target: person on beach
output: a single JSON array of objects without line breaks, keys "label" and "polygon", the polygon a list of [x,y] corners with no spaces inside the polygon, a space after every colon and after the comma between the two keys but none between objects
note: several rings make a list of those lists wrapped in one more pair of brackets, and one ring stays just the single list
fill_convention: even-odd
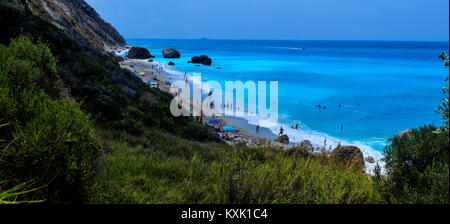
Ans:
[{"label": "person on beach", "polygon": [[284,130],[282,126],[280,128],[280,133],[279,134],[280,136],[283,135]]},{"label": "person on beach", "polygon": [[296,124],[295,129],[298,129],[299,124]]}]

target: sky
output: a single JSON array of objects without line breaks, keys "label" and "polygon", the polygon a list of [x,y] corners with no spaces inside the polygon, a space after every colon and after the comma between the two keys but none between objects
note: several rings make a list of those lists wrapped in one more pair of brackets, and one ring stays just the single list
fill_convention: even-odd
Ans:
[{"label": "sky", "polygon": [[125,38],[154,38],[187,39],[207,38],[218,39],[262,39],[285,40],[402,40],[425,41],[449,41],[449,0],[443,0],[158,0],[84,0],[89,4],[107,21],[113,25]]}]

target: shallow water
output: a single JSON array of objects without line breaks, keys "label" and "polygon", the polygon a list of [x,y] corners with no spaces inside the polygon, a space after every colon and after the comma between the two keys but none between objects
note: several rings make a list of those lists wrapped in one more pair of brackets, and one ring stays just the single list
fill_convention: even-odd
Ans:
[{"label": "shallow water", "polygon": [[[316,145],[336,146],[339,142],[356,145],[362,149],[366,155],[372,155],[378,160],[386,143],[385,139],[404,129],[417,127],[426,124],[440,125],[440,116],[433,112],[444,96],[440,90],[449,71],[442,67],[438,55],[441,50],[448,50],[448,42],[329,41],[207,40],[197,40],[127,39],[128,45],[147,47],[158,62],[167,63],[172,60],[176,65],[170,69],[191,73],[200,72],[204,80],[229,81],[279,81],[279,125],[271,128],[272,132],[278,135],[278,130],[282,125],[292,141],[296,142],[307,139]],[[206,54],[214,61],[212,66],[197,66],[187,63],[191,57]],[[161,50],[166,47],[174,47],[181,52],[181,59],[163,59]],[[251,125],[258,123],[258,117],[247,117]],[[300,126],[298,131],[289,127],[298,123]],[[318,103],[327,109],[317,108]]]}]

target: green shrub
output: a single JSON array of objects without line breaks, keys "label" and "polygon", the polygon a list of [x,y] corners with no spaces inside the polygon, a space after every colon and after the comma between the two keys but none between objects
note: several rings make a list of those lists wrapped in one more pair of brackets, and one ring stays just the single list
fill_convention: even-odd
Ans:
[{"label": "green shrub", "polygon": [[449,203],[449,143],[447,137],[442,133],[437,133],[435,127],[431,126],[425,126],[409,134],[394,138],[392,144],[385,149],[385,163],[386,175],[382,176],[379,171],[374,179],[378,189],[384,200],[389,203]]},{"label": "green shrub", "polygon": [[0,46],[0,59],[5,62],[0,67],[0,109],[1,119],[11,123],[6,129],[2,129],[0,139],[5,139],[9,141],[8,145],[3,144],[0,166],[0,179],[9,180],[13,184],[21,183],[34,178],[38,186],[49,184],[45,189],[22,196],[26,200],[32,200],[44,198],[53,203],[81,202],[86,182],[93,172],[91,163],[101,148],[99,142],[89,121],[89,117],[82,113],[72,100],[55,98],[59,93],[58,77],[56,73],[56,61],[45,44],[40,43],[34,44],[29,37],[20,37],[13,40],[8,47]]}]

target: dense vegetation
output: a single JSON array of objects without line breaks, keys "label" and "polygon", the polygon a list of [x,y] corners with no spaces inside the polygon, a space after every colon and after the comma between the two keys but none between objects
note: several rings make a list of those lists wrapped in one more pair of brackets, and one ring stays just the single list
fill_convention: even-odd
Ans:
[{"label": "dense vegetation", "polygon": [[99,159],[100,170],[92,185],[91,202],[98,203],[243,203],[373,203],[378,201],[377,194],[374,190],[371,180],[354,166],[345,167],[338,164],[326,157],[315,157],[302,154],[298,150],[291,153],[266,148],[252,149],[231,147],[227,145],[212,143],[201,143],[180,138],[167,133],[156,131],[151,131],[140,136],[134,136],[122,131],[101,130],[100,134],[104,137],[109,153]]},{"label": "dense vegetation", "polygon": [[34,179],[34,186],[49,185],[45,189],[29,194],[32,200],[45,198],[51,202],[81,202],[82,196],[85,191],[86,181],[93,173],[91,162],[100,151],[101,147],[87,116],[81,111],[73,100],[59,97],[60,86],[56,72],[56,61],[47,46],[41,43],[33,44],[28,37],[21,37],[12,41],[8,47],[0,45],[0,94],[0,112],[2,121],[8,123],[1,130],[0,135],[3,140],[8,140],[8,144],[2,145],[2,150],[0,168],[0,176],[2,180],[7,180],[15,185]]},{"label": "dense vegetation", "polygon": [[[449,187],[448,97],[437,110],[443,117],[443,127],[426,126],[414,131],[410,134],[395,138],[385,151],[386,175],[379,174],[371,178],[353,166],[343,166],[324,156],[311,156],[297,149],[289,153],[267,148],[252,149],[244,147],[238,148],[219,143],[212,132],[191,118],[170,116],[169,106],[172,96],[156,89],[150,89],[128,71],[121,69],[114,59],[85,43],[77,42],[52,25],[35,17],[0,6],[0,19],[7,22],[1,24],[3,33],[0,37],[0,144],[0,203],[25,201],[38,202],[45,199],[47,203],[449,203]],[[448,55],[441,54],[444,64],[448,67]],[[448,92],[448,83],[443,90]]]}]

